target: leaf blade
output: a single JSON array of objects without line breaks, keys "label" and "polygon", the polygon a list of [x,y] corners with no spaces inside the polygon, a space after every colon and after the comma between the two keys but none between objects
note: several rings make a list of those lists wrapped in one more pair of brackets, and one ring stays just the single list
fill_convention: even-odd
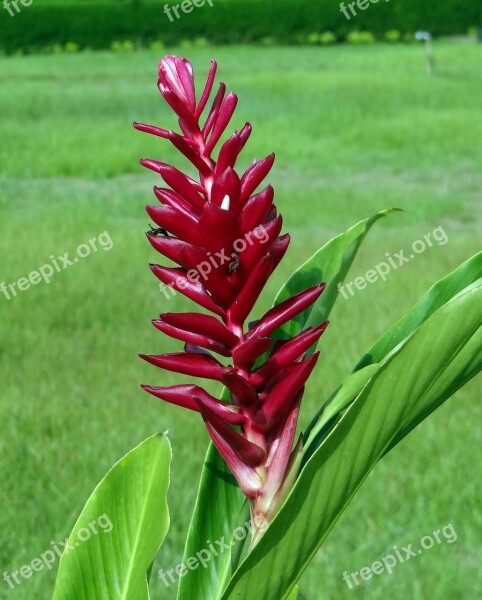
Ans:
[{"label": "leaf blade", "polygon": [[482,252],[479,252],[456,268],[455,270],[432,286],[412,308],[408,313],[407,313],[383,334],[366,354],[362,358],[354,369],[357,370],[372,363],[381,361],[392,350],[407,337],[432,314],[443,305],[459,293],[482,277]]},{"label": "leaf blade", "polygon": [[[405,343],[414,331],[445,303],[460,294],[482,283],[482,251],[463,263],[452,272],[432,286],[408,312],[385,332],[372,347],[358,362],[351,374],[344,380],[343,387],[354,386],[363,372],[369,373],[369,369],[383,360],[399,345]],[[317,444],[317,438],[326,426],[327,416],[334,418],[344,408],[349,400],[348,390],[338,389],[328,400],[320,411],[312,420],[304,436],[306,442],[304,451],[307,458],[312,454]],[[335,405],[335,400],[342,404],[339,408]]]},{"label": "leaf blade", "polygon": [[[277,600],[286,598],[331,529],[373,467],[415,417],[444,400],[482,368],[482,313],[481,308],[482,288],[478,287],[458,297],[442,307],[423,324],[406,343],[391,355],[353,403],[307,463],[286,502],[261,540],[234,575],[222,600],[239,600],[248,597],[252,600]],[[292,551],[301,538],[303,542],[298,553]],[[330,490],[329,494],[319,494],[320,490]],[[386,398],[391,398],[389,411]]]},{"label": "leaf blade", "polygon": [[[210,442],[206,455],[200,481],[194,510],[189,529],[184,551],[183,563],[200,551],[205,540],[215,541],[225,539],[227,543],[231,543],[245,499],[234,477],[214,445]],[[191,570],[180,580],[177,595],[178,600],[204,600],[220,598],[232,573],[232,551],[225,551],[209,561],[206,569]],[[220,398],[228,400],[228,393],[225,387]]]},{"label": "leaf blade", "polygon": [[[149,600],[147,573],[169,528],[169,514],[167,504],[167,495],[170,475],[171,447],[166,435],[154,435],[132,450],[113,466],[96,488],[88,500],[68,540],[74,549],[63,555],[60,562],[53,600],[67,600],[74,597],[78,600],[90,600],[94,598],[109,600]],[[79,531],[86,528],[104,513],[113,525],[107,535],[99,533],[79,544]]]},{"label": "leaf blade", "polygon": [[317,302],[310,308],[275,332],[275,339],[294,336],[308,326],[317,326],[327,319],[339,295],[338,284],[342,282],[352,264],[361,245],[372,226],[380,219],[399,211],[400,209],[393,208],[381,211],[368,218],[361,221],[323,245],[320,249],[294,272],[281,289],[275,299],[274,305],[277,305],[291,296],[321,282],[326,282],[326,288]]}]

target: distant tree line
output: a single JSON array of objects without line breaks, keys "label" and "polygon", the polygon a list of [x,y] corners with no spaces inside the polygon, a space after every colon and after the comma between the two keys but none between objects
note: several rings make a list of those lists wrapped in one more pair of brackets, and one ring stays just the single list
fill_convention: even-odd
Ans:
[{"label": "distant tree line", "polygon": [[[81,48],[101,49],[111,47],[113,43],[126,40],[139,44],[160,40],[166,44],[173,44],[183,40],[192,40],[202,37],[214,43],[247,43],[268,40],[284,43],[305,43],[308,37],[316,33],[331,32],[336,39],[344,39],[350,31],[369,31],[377,38],[383,38],[388,31],[399,31],[402,37],[420,29],[429,31],[435,35],[464,34],[470,29],[482,26],[481,0],[465,0],[459,3],[449,0],[392,0],[371,5],[368,11],[357,10],[357,16],[349,20],[342,15],[338,0],[215,0],[212,9],[207,5],[173,22],[169,21],[164,10],[166,0],[71,0],[50,0],[34,3],[12,19],[1,13],[0,49],[9,53],[19,49],[33,51],[53,45],[73,42]],[[169,5],[179,5],[181,1],[167,0]]]}]

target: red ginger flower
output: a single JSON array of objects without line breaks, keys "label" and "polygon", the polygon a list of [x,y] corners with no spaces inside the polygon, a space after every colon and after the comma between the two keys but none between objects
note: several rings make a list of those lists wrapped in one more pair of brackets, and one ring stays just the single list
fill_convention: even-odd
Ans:
[{"label": "red ginger flower", "polygon": [[[290,239],[288,234],[280,236],[282,220],[273,203],[274,191],[270,185],[256,192],[274,164],[274,155],[255,161],[241,177],[236,173],[235,164],[251,133],[250,123],[235,133],[220,147],[216,161],[212,155],[236,108],[237,96],[227,92],[222,82],[203,126],[200,120],[212,91],[218,64],[213,61],[201,98],[197,103],[192,65],[185,59],[170,55],[161,61],[159,68],[159,90],[178,117],[182,135],[152,126],[135,123],[137,129],[169,140],[199,170],[199,182],[162,161],[142,160],[142,165],[160,174],[167,186],[153,189],[162,206],[147,206],[148,215],[167,235],[159,238],[150,231],[147,238],[155,249],[176,264],[178,269],[151,264],[151,270],[160,279],[221,319],[204,313],[163,314],[152,323],[162,332],[185,343],[184,352],[154,356],[140,355],[147,361],[161,368],[191,376],[221,381],[231,393],[231,403],[222,402],[197,385],[177,385],[169,387],[142,386],[146,391],[163,400],[201,413],[212,440],[230,468],[250,502],[253,522],[272,517],[282,500],[291,466],[297,450],[292,450],[304,385],[317,361],[318,353],[307,357],[307,353],[323,332],[327,324],[305,330],[294,338],[273,343],[271,337],[274,331],[313,304],[323,291],[323,284],[307,289],[273,308],[246,330],[244,324],[268,279],[286,252]],[[231,358],[232,365],[226,366],[213,357],[212,352]],[[259,367],[255,362],[267,351],[268,359]]]}]

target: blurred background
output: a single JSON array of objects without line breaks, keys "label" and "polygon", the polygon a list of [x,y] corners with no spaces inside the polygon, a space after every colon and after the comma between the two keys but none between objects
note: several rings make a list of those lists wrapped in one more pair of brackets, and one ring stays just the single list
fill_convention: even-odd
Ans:
[{"label": "blurred background", "polygon": [[[158,60],[166,53],[179,53],[191,59],[201,82],[213,57],[219,61],[219,76],[241,99],[232,130],[249,120],[255,129],[240,166],[275,151],[278,158],[271,177],[286,227],[294,239],[287,256],[272,278],[255,313],[268,309],[279,288],[297,265],[335,235],[378,210],[395,206],[405,210],[378,223],[369,235],[349,275],[349,282],[397,252],[442,226],[448,243],[435,244],[383,280],[338,301],[321,344],[322,355],[305,397],[302,426],[385,329],[408,310],[431,285],[480,249],[482,46],[477,40],[482,22],[481,0],[404,0],[354,5],[346,17],[336,0],[214,0],[198,7],[160,1],[8,0],[0,7],[0,279],[8,293],[0,291],[0,573],[12,573],[50,548],[51,542],[65,539],[95,485],[115,461],[150,434],[169,429],[174,451],[173,476],[169,499],[173,525],[152,573],[152,598],[175,599],[174,585],[166,589],[155,573],[179,564],[208,439],[199,417],[156,400],[139,390],[139,384],[170,385],[183,380],[139,361],[137,352],[159,353],[180,348],[149,325],[159,313],[192,308],[181,296],[167,300],[146,265],[159,259],[144,237],[149,222],[143,206],[153,201],[152,186],[158,179],[137,165],[141,156],[187,166],[168,144],[132,130],[133,120],[176,129],[176,123],[156,89]],[[380,599],[472,599],[482,596],[480,478],[476,474],[482,459],[480,380],[471,382],[379,464],[304,575],[301,586],[311,600]],[[397,547],[405,546],[451,522],[458,535],[456,543],[442,545],[350,591],[341,574],[358,570]],[[72,260],[78,247],[105,231],[113,242],[109,252],[102,248],[29,288],[18,280],[68,252]],[[13,589],[1,578],[0,598],[42,600],[51,598],[56,568],[36,573]],[[416,32],[429,33],[434,42],[417,41]]]}]

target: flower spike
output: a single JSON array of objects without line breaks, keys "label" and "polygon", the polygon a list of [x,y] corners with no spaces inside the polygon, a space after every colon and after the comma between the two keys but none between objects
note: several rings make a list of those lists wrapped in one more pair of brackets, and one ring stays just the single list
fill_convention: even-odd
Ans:
[{"label": "flower spike", "polygon": [[[254,524],[272,519],[283,499],[300,442],[293,449],[300,406],[306,382],[318,361],[318,353],[309,354],[328,324],[307,329],[291,339],[273,342],[273,334],[280,327],[311,306],[323,292],[324,284],[320,284],[299,293],[271,309],[255,323],[245,324],[270,276],[284,255],[290,242],[289,234],[281,235],[282,218],[276,211],[273,186],[264,183],[274,164],[274,154],[253,162],[244,174],[236,171],[236,163],[251,134],[250,124],[235,132],[216,150],[234,115],[239,98],[221,84],[204,118],[214,85],[218,64],[213,61],[201,95],[197,100],[192,64],[186,59],[169,55],[160,62],[158,87],[163,97],[179,118],[180,133],[134,122],[135,129],[169,141],[192,163],[199,176],[194,178],[165,163],[155,160],[141,160],[142,165],[160,175],[166,187],[154,187],[154,193],[161,205],[147,207],[148,214],[165,235],[148,232],[148,239],[155,250],[175,263],[178,267],[151,265],[152,272],[165,284],[180,292],[208,312],[163,313],[153,323],[161,332],[185,343],[183,353],[140,356],[157,367],[190,376],[223,382],[230,394],[232,403],[222,402],[197,385],[184,384],[167,387],[141,386],[157,398],[201,414],[209,434],[249,500]],[[212,352],[227,358],[232,364],[227,367],[212,356]],[[261,535],[255,527],[255,540]]]}]

